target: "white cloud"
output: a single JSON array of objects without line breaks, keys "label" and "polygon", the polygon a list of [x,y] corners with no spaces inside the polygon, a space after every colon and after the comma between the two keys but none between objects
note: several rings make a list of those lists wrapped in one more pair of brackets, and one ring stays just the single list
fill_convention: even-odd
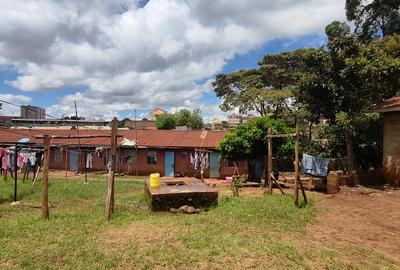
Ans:
[{"label": "white cloud", "polygon": [[211,77],[222,69],[225,64],[237,54],[244,53],[276,38],[296,38],[305,35],[322,33],[326,24],[336,19],[344,20],[344,0],[251,0],[247,1],[237,0],[151,0],[143,9],[137,6],[137,1],[119,0],[115,1],[41,0],[13,1],[1,0],[0,19],[0,64],[13,66],[20,76],[8,83],[14,87],[26,91],[54,91],[67,87],[83,86],[85,90],[65,97],[60,103],[49,108],[49,114],[72,114],[71,99],[76,98],[83,104],[82,109],[89,116],[109,117],[123,110],[144,109],[156,106],[174,107],[185,106],[191,102],[198,101],[204,92],[210,91],[209,82],[199,86],[195,81]]},{"label": "white cloud", "polygon": [[[0,111],[0,115],[17,116],[15,117],[20,116],[20,108],[16,106],[14,105],[21,105],[27,104],[31,102],[32,98],[27,96],[21,95],[6,94],[0,93],[0,103],[2,103],[2,108]],[[15,104],[13,105],[6,103],[7,102],[9,102],[13,104]],[[2,102],[5,101],[7,101],[6,102]]]}]

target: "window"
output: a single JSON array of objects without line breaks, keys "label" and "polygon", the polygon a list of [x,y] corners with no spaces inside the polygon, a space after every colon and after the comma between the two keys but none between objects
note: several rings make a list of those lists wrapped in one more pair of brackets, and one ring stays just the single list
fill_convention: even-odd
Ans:
[{"label": "window", "polygon": [[63,151],[59,149],[55,149],[54,151],[53,158],[53,162],[56,163],[62,163],[63,161]]},{"label": "window", "polygon": [[156,164],[157,162],[157,152],[153,150],[149,150],[147,153],[147,164]]}]

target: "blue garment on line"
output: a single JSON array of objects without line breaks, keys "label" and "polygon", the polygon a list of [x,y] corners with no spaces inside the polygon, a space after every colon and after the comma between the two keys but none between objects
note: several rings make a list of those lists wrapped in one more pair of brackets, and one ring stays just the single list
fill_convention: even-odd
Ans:
[{"label": "blue garment on line", "polygon": [[328,175],[328,171],[330,159],[329,158],[325,158],[315,157],[307,154],[303,154],[302,161],[302,165],[301,172],[304,173],[310,174],[314,176],[325,177]]}]

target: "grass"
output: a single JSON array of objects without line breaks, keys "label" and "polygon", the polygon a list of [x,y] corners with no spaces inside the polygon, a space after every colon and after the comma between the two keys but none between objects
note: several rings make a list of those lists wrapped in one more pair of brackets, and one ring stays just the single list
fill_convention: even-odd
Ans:
[{"label": "grass", "polygon": [[51,179],[49,188],[50,220],[40,219],[40,209],[33,207],[40,206],[41,193],[39,181],[32,190],[32,182],[19,183],[19,197],[25,204],[10,207],[13,191],[13,182],[0,180],[0,269],[92,269],[135,268],[142,269],[165,268],[204,268],[219,269],[234,268],[313,269],[317,268],[332,269],[380,269],[380,265],[388,269],[394,268],[394,263],[373,253],[368,254],[368,264],[361,265],[346,261],[345,257],[350,253],[357,258],[362,258],[367,255],[365,250],[329,249],[300,241],[306,232],[307,224],[313,221],[318,209],[314,200],[305,208],[294,208],[291,197],[278,195],[270,196],[245,196],[220,198],[219,206],[196,215],[187,215],[164,213],[154,213],[140,207],[144,201],[142,180],[134,181],[118,179],[116,183],[116,210],[111,222],[104,222],[104,202],[106,187],[104,177],[90,174],[88,185],[78,180]]}]

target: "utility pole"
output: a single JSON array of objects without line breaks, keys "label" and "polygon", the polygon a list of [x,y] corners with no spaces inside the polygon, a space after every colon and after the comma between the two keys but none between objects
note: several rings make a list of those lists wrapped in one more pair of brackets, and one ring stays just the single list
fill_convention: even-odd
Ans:
[{"label": "utility pole", "polygon": [[117,119],[116,117],[112,120],[111,141],[111,146],[110,150],[111,156],[111,166],[108,177],[108,187],[106,201],[105,217],[107,221],[109,221],[113,212],[114,212],[114,179],[116,160],[116,155],[117,133],[118,129],[117,124]]},{"label": "utility pole", "polygon": [[45,135],[43,136],[44,150],[44,156],[43,177],[43,189],[42,210],[42,214],[43,218],[48,219],[49,217],[48,195],[48,184],[49,164],[50,144],[50,137],[49,135]]}]

